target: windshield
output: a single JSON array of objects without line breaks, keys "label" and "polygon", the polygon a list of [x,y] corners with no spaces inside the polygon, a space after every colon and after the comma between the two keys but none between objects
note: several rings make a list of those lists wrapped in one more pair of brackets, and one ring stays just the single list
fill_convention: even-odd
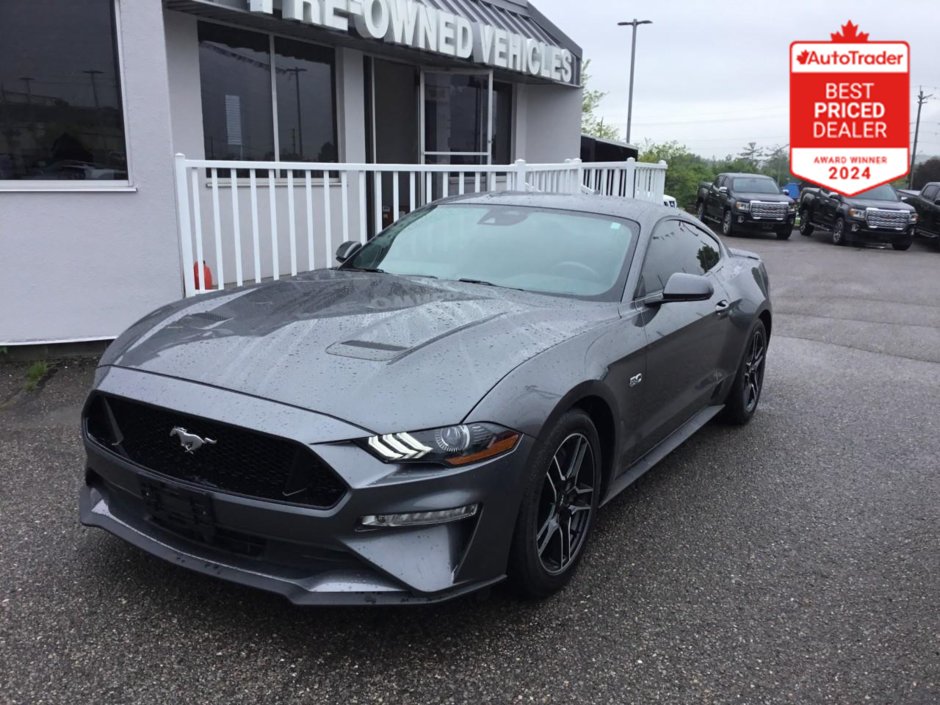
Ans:
[{"label": "windshield", "polygon": [[780,194],[781,190],[772,179],[765,177],[745,177],[733,179],[733,191],[742,193]]},{"label": "windshield", "polygon": [[539,208],[502,205],[475,205],[458,203],[435,206],[415,212],[379,234],[343,265],[340,269],[366,269],[401,275],[423,276],[449,280],[460,280],[543,293],[612,301],[621,299],[628,258],[639,226],[614,217]]},{"label": "windshield", "polygon": [[891,186],[886,184],[858,194],[852,198],[874,200],[889,201],[898,202],[899,198],[895,190]]}]

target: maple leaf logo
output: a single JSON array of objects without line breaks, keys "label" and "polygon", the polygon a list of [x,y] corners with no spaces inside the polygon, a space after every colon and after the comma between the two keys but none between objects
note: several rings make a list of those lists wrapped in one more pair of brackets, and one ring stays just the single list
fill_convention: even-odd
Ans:
[{"label": "maple leaf logo", "polygon": [[806,63],[808,59],[809,55],[809,51],[804,49],[798,56],[797,54],[796,60],[802,65]]},{"label": "maple leaf logo", "polygon": [[837,43],[856,43],[867,42],[869,39],[869,33],[863,32],[859,32],[859,27],[850,20],[840,27],[841,31],[837,33],[831,33],[831,41]]}]

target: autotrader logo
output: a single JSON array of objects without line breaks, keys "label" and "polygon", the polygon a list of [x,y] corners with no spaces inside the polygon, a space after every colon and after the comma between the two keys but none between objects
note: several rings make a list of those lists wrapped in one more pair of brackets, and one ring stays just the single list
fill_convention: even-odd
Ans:
[{"label": "autotrader logo", "polygon": [[902,53],[891,53],[886,50],[875,52],[855,50],[842,51],[837,49],[826,53],[821,53],[804,49],[796,58],[801,65],[844,66],[901,66],[905,61],[906,55]]}]

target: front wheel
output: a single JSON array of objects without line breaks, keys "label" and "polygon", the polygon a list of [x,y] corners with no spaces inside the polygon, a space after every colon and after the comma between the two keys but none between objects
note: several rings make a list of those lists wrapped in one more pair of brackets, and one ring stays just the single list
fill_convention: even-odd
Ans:
[{"label": "front wheel", "polygon": [[758,320],[752,330],[745,348],[745,353],[726,402],[724,416],[727,421],[736,425],[748,424],[756,411],[761,396],[766,364],[766,356],[768,340],[766,330],[762,321]]},{"label": "front wheel", "polygon": [[599,437],[589,416],[577,408],[565,414],[557,423],[545,440],[533,454],[528,472],[528,478],[513,536],[508,568],[509,580],[518,593],[527,598],[544,598],[563,588],[574,574],[593,526],[601,488],[601,459]]},{"label": "front wheel", "polygon": [[730,210],[726,210],[723,216],[721,226],[721,231],[724,236],[729,237],[734,236],[735,232],[734,233],[733,215]]},{"label": "front wheel", "polygon": [[699,220],[704,222],[705,218],[705,202],[700,202],[697,207],[696,215]]},{"label": "front wheel", "polygon": [[792,227],[786,227],[776,230],[776,236],[778,240],[786,240],[790,238],[792,231]]},{"label": "front wheel", "polygon": [[800,223],[799,230],[802,236],[810,237],[815,229],[810,221],[810,215],[807,209],[802,209],[800,212]]},{"label": "front wheel", "polygon": [[895,250],[904,251],[908,250],[912,244],[912,238],[907,238],[907,239],[892,243],[892,246]]},{"label": "front wheel", "polygon": [[836,245],[846,245],[845,220],[841,217],[836,220],[832,230],[832,242]]}]

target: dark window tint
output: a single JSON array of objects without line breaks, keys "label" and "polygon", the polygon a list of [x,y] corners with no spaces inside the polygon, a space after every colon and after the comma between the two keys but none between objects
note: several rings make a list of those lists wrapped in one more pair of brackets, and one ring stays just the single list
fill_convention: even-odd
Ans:
[{"label": "dark window tint", "polygon": [[275,61],[279,146],[280,158],[284,161],[336,162],[338,158],[334,114],[333,50],[287,39],[275,38]]},{"label": "dark window tint", "polygon": [[425,148],[427,152],[450,153],[456,152],[461,154],[449,155],[447,161],[456,164],[475,164],[486,163],[487,139],[486,117],[489,112],[488,77],[481,75],[425,73]]},{"label": "dark window tint", "polygon": [[638,297],[654,294],[662,290],[671,275],[677,272],[701,275],[712,269],[720,261],[720,250],[714,240],[697,229],[680,221],[668,221],[658,226],[651,239],[642,270],[637,292]]},{"label": "dark window tint", "polygon": [[126,149],[112,0],[86,0],[72,3],[59,0],[3,0],[0,4],[0,179],[57,180],[127,180]]},{"label": "dark window tint", "polygon": [[922,193],[923,198],[930,201],[934,201],[937,197],[940,190],[940,186],[936,185],[925,187]]},{"label": "dark window tint", "polygon": [[512,160],[511,144],[512,126],[512,99],[513,89],[511,84],[494,83],[493,110],[494,108],[493,127],[492,164],[510,164]]},{"label": "dark window tint", "polygon": [[249,160],[275,160],[269,36],[210,24],[199,24],[201,86],[206,157],[210,159]]}]

